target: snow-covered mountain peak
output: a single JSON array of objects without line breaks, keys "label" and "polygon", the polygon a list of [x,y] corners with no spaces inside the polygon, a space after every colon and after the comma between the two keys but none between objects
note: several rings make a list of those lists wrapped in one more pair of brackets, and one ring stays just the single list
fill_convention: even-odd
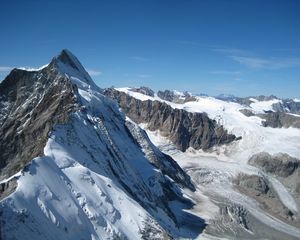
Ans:
[{"label": "snow-covered mountain peak", "polygon": [[49,63],[50,68],[54,68],[56,69],[63,74],[67,75],[69,77],[78,85],[79,82],[84,85],[87,84],[88,86],[99,90],[99,89],[94,82],[76,56],[66,49],[63,49],[60,53],[60,54],[53,58],[53,59],[50,64]]},{"label": "snow-covered mountain peak", "polygon": [[[48,66],[38,71],[13,70],[0,85],[0,235],[0,239],[133,239],[168,239],[174,237],[187,237],[198,235],[204,226],[202,218],[184,212],[194,205],[183,193],[183,187],[195,191],[190,178],[171,157],[163,153],[151,143],[146,133],[120,111],[115,101],[103,95],[75,56],[67,50],[63,50]],[[197,230],[184,226],[184,220],[192,217],[197,220]],[[1,223],[5,218],[5,224]]]},{"label": "snow-covered mountain peak", "polygon": [[56,58],[60,61],[66,65],[68,65],[75,69],[79,70],[78,71],[82,70],[83,67],[82,66],[78,59],[68,50],[67,49],[63,49],[59,55]]}]

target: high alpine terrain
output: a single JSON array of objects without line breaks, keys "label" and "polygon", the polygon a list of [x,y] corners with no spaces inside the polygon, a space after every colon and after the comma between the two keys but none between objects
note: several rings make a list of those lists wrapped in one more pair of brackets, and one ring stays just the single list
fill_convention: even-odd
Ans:
[{"label": "high alpine terrain", "polygon": [[300,239],[300,101],[296,99],[281,99],[271,96],[240,98],[225,95],[213,97],[169,90],[155,92],[147,87],[101,89],[94,82],[76,57],[69,50],[64,50],[47,65],[37,70],[14,69],[0,84],[0,239],[144,239]]}]

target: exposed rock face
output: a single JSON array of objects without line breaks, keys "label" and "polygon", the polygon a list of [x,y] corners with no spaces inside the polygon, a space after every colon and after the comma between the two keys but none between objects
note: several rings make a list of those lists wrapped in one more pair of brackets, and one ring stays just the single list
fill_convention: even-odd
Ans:
[{"label": "exposed rock face", "polygon": [[240,174],[234,181],[234,182],[242,192],[246,192],[251,196],[257,197],[261,196],[265,196],[270,198],[274,198],[275,194],[271,187],[265,178],[257,175],[246,175]]},{"label": "exposed rock face", "polygon": [[143,87],[135,88],[131,88],[130,90],[134,92],[136,92],[149,96],[154,97],[154,91],[151,89],[147,87],[141,86]]},{"label": "exposed rock face", "polygon": [[265,127],[280,128],[284,127],[285,128],[293,127],[296,128],[300,128],[300,116],[295,116],[284,112],[276,111],[278,112],[269,111],[262,114],[254,114],[251,110],[247,109],[242,109],[239,111],[245,115],[245,116],[249,117],[253,116],[257,116],[263,119],[262,124]]},{"label": "exposed rock face", "polygon": [[281,177],[287,177],[293,174],[294,172],[299,170],[300,166],[300,160],[297,159],[292,157],[287,154],[281,153],[272,156],[269,153],[263,152],[252,156],[249,160],[249,164],[260,168],[264,171]]},{"label": "exposed rock face", "polygon": [[157,93],[158,97],[159,97],[164,100],[171,102],[178,103],[183,103],[191,101],[196,101],[196,98],[189,93],[187,92],[182,93],[177,93],[173,91],[167,90],[163,91],[158,91]]},{"label": "exposed rock face", "polygon": [[268,101],[276,99],[278,99],[277,97],[273,95],[267,96],[262,95],[258,96],[240,97],[236,97],[232,95],[225,95],[221,94],[221,95],[215,97],[218,99],[225,101],[235,102],[241,104],[241,105],[250,106],[251,102],[252,104],[253,102],[254,101],[250,100],[251,98],[255,99],[259,101]]},{"label": "exposed rock face", "polygon": [[276,103],[272,105],[272,106],[275,112],[276,111],[283,112],[287,112],[300,115],[300,102],[289,99],[284,99],[283,98],[282,103]]},{"label": "exposed rock face", "polygon": [[244,114],[244,115],[248,117],[252,116],[256,116],[255,115],[251,110],[247,109],[240,109],[239,111]]},{"label": "exposed rock face", "polygon": [[17,182],[16,178],[12,178],[12,179],[6,182],[1,183],[0,186],[0,200],[1,200],[6,197],[13,192],[14,192],[17,186]]},{"label": "exposed rock face", "polygon": [[53,68],[54,62],[40,72],[28,72],[23,70],[15,69],[10,73],[0,85],[0,134],[1,138],[0,145],[0,180],[13,174],[20,170],[33,158],[43,154],[43,149],[53,125],[59,123],[64,123],[68,121],[68,113],[74,110],[76,101],[74,94],[77,90],[75,86],[71,84],[66,77],[58,74]]},{"label": "exposed rock face", "polygon": [[253,198],[260,203],[261,207],[266,211],[277,217],[282,220],[289,222],[294,225],[300,227],[300,222],[294,214],[293,212],[283,205],[272,186],[269,182],[265,177],[256,175],[251,175],[241,174],[233,181],[239,191],[248,196]]},{"label": "exposed rock face", "polygon": [[145,131],[138,127],[137,125],[127,121],[126,124],[132,135],[145,154],[154,166],[161,170],[163,174],[168,175],[183,187],[187,187],[194,191],[195,188],[191,181],[190,176],[185,173],[179,166],[170,156],[163,153],[151,142],[147,135]]},{"label": "exposed rock face", "polygon": [[287,154],[281,153],[275,155],[271,155],[267,153],[263,152],[252,156],[249,160],[249,164],[257,167],[261,169],[265,172],[271,174],[275,177],[287,187],[295,197],[299,199],[299,204],[300,202],[300,160],[292,157]]},{"label": "exposed rock face", "polygon": [[259,101],[268,101],[276,99],[279,99],[274,95],[267,96],[262,95],[253,97],[251,98],[254,98]]},{"label": "exposed rock face", "polygon": [[261,114],[257,115],[264,119],[266,120],[262,122],[263,126],[268,127],[279,128],[283,127],[287,128],[289,127],[300,128],[300,117],[295,116],[282,112],[271,112],[269,113],[265,114]]},{"label": "exposed rock face", "polygon": [[159,130],[162,135],[168,137],[180,150],[184,151],[190,147],[206,150],[216,145],[229,143],[237,139],[234,135],[228,133],[222,126],[218,126],[216,122],[212,120],[204,113],[193,113],[178,109],[174,109],[166,103],[148,100],[149,101],[142,101],[134,98],[122,92],[112,89],[108,89],[103,93],[117,100],[124,113],[136,123],[147,123],[147,127],[152,131]]},{"label": "exposed rock face", "polygon": [[293,236],[289,235],[274,228],[272,228],[262,221],[258,221],[257,216],[253,215],[253,213],[241,205],[228,202],[224,199],[218,199],[219,213],[216,217],[208,226],[205,231],[206,232],[221,239],[245,239],[250,240],[265,239],[280,240],[284,239],[289,240],[295,240],[300,238]]},{"label": "exposed rock face", "polygon": [[[272,104],[273,112],[289,113],[296,114],[300,115],[300,101],[298,101],[291,99],[281,99],[281,101],[276,103]],[[224,95],[220,95],[215,98],[222,100],[232,102],[236,102],[242,105],[248,106],[252,103],[251,98],[255,99],[259,101],[271,101],[269,100],[280,99],[273,95],[269,96],[262,96],[264,95],[259,96],[245,97],[237,97],[229,95],[230,96]]]}]

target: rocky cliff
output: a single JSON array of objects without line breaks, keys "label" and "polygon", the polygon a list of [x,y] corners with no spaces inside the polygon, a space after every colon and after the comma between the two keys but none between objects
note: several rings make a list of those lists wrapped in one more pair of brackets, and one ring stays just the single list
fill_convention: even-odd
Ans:
[{"label": "rocky cliff", "polygon": [[185,151],[190,147],[197,149],[201,149],[206,150],[216,145],[226,144],[238,139],[233,135],[228,133],[223,127],[218,125],[215,121],[209,118],[206,113],[193,113],[180,109],[174,109],[164,102],[147,100],[148,101],[142,101],[126,94],[115,89],[105,89],[104,94],[111,97],[117,101],[125,114],[135,122],[138,123],[146,123],[149,130],[154,131],[159,130],[162,135],[169,138],[180,150]]},{"label": "rocky cliff", "polygon": [[283,127],[287,128],[289,127],[300,128],[300,116],[296,116],[292,115],[282,112],[271,112],[269,113],[265,114],[261,114],[257,115],[264,119],[266,120],[262,122],[263,126],[268,127],[279,128]]},{"label": "rocky cliff", "polygon": [[39,71],[33,71],[29,72],[24,70],[15,69],[0,83],[0,133],[1,137],[0,146],[0,180],[12,175],[23,168],[32,159],[43,154],[43,149],[46,143],[49,133],[54,125],[60,123],[66,123],[69,119],[69,113],[76,109],[76,99],[75,95],[77,88],[75,85],[71,84],[67,77],[58,73],[57,69],[54,68],[55,62],[54,60],[48,67]]},{"label": "rocky cliff", "polygon": [[193,97],[190,93],[186,92],[181,93],[181,92],[172,91],[168,90],[163,90],[165,91],[159,91],[157,92],[157,96],[164,100],[171,102],[178,103],[183,103],[191,101],[196,101],[196,99],[194,95]]}]

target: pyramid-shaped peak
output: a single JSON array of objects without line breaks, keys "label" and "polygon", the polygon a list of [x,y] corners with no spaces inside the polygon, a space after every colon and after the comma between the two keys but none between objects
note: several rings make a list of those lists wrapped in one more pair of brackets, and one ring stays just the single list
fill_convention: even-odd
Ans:
[{"label": "pyramid-shaped peak", "polygon": [[62,73],[67,75],[71,77],[74,77],[92,86],[96,86],[92,79],[91,78],[88,73],[77,58],[72,52],[67,49],[63,49],[60,53],[60,54],[53,58],[52,62],[51,62],[50,66],[53,66]]},{"label": "pyramid-shaped peak", "polygon": [[82,66],[78,59],[67,49],[63,49],[60,54],[55,58],[60,61],[66,65],[71,66],[73,68],[78,70],[78,71],[82,70],[83,67]]}]

